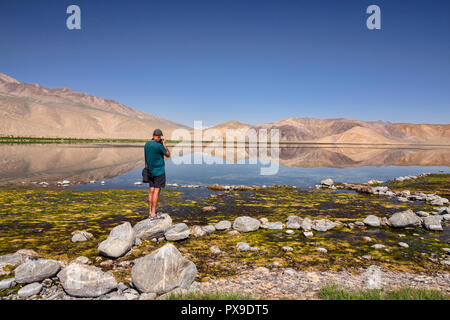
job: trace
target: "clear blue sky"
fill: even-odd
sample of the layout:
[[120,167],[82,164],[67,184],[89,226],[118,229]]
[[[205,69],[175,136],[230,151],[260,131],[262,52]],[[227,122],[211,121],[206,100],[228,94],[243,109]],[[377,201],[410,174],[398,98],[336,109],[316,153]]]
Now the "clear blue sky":
[[[253,124],[273,121],[293,116],[325,118],[343,117],[364,120],[423,123],[450,123],[450,1],[352,0],[309,1],[191,0],[127,1],[61,0],[47,1],[1,0],[0,5],[0,71],[24,82],[39,83],[48,87],[64,87],[115,100],[132,107],[191,126],[194,120],[203,120],[207,126],[233,119]],[[81,6],[82,30],[71,31],[66,28],[66,9],[71,3]],[[382,30],[369,31],[366,27],[366,7],[374,3],[381,7]]]

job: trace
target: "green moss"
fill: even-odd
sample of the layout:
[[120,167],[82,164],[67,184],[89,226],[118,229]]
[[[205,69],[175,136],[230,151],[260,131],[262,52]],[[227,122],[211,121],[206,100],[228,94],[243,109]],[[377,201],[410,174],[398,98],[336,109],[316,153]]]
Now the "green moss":
[[[415,230],[383,228],[353,228],[339,227],[327,232],[314,232],[314,237],[306,238],[301,230],[296,230],[291,235],[275,230],[263,230],[231,236],[226,231],[210,233],[200,238],[192,238],[176,243],[177,247],[198,265],[199,277],[217,277],[235,275],[242,266],[270,266],[275,261],[281,262],[284,266],[298,269],[339,270],[345,269],[356,272],[360,267],[376,264],[394,271],[423,272],[444,271],[448,268],[428,258],[443,258],[445,254],[441,249],[448,246],[446,233],[432,232],[420,229]],[[113,227],[126,221],[134,224],[148,215],[146,190],[116,190],[112,189],[88,191],[40,189],[1,187],[0,192],[0,254],[9,253],[25,248],[34,249],[45,257],[67,260],[83,255],[95,260],[98,243],[106,238]],[[165,189],[161,194],[160,211],[170,213],[175,224],[188,219],[187,225],[212,224],[224,219],[232,221],[239,216],[265,217],[272,221],[285,221],[290,214],[313,219],[324,218],[347,223],[361,220],[371,213],[380,217],[388,217],[394,212],[406,209],[423,210],[424,203],[403,203],[383,196],[367,195],[344,191],[332,192],[328,190],[306,190],[280,186],[256,190],[221,192],[219,197],[211,197],[215,192],[203,189],[182,191],[175,189]],[[134,259],[163,245],[166,241],[158,243],[143,241],[140,246],[134,248],[131,253],[119,259],[115,263]],[[76,230],[85,230],[91,232],[95,238],[82,243],[71,243],[71,233]],[[261,249],[255,252],[238,252],[234,248],[240,240]],[[225,253],[217,257],[210,254],[210,247],[214,245],[218,246]],[[387,246],[389,252],[370,248],[373,243],[381,243]],[[218,211],[205,213],[200,208],[211,205]],[[287,253],[280,250],[284,246],[291,246],[295,251]],[[319,247],[325,247],[329,253],[324,255],[315,250]],[[116,276],[125,279],[130,274],[125,270]],[[399,241],[409,243],[409,249],[399,247]],[[370,236],[374,241],[370,243],[362,241],[364,236]],[[372,256],[372,260],[362,259],[368,255]]]

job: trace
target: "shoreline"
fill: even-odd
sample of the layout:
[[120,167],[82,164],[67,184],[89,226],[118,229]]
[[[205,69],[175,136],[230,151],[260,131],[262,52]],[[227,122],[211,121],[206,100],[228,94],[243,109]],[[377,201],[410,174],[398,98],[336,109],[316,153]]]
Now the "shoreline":
[[[52,199],[45,208],[30,203],[31,208],[40,209],[36,214],[26,208],[19,207],[38,221],[43,218],[54,226],[35,235],[41,242],[41,248],[48,248],[47,240],[62,245],[59,255],[50,248],[44,251],[38,246],[29,245],[16,247],[38,250],[39,260],[56,259],[63,270],[76,261],[113,275],[117,282],[125,283],[126,289],[100,295],[98,299],[124,299],[128,290],[128,297],[134,300],[143,296],[133,286],[132,271],[138,260],[174,244],[182,257],[194,262],[199,271],[191,287],[170,293],[212,292],[218,289],[252,293],[257,298],[292,299],[317,299],[317,292],[326,285],[333,283],[352,288],[372,288],[375,280],[385,290],[403,285],[413,288],[437,289],[448,295],[450,284],[450,240],[439,240],[443,231],[426,230],[425,218],[419,218],[423,225],[392,227],[392,216],[410,208],[416,213],[428,211],[426,217],[446,217],[437,208],[449,211],[442,195],[430,197],[422,189],[448,185],[449,174],[425,174],[415,177],[402,177],[386,182],[374,181],[370,184],[358,185],[359,190],[342,193],[339,189],[356,185],[337,184],[325,178],[318,189],[299,189],[288,186],[260,187],[209,185],[214,193],[191,203],[189,199],[178,198],[182,192],[175,188],[166,193],[162,206],[172,207],[170,223],[160,222],[166,226],[164,233],[143,238],[137,234],[128,252],[116,257],[106,257],[97,251],[97,245],[108,240],[113,233],[108,231],[133,222],[135,229],[144,222],[141,212],[146,190],[137,192],[130,190],[61,191],[44,188],[37,190],[19,191],[0,189],[3,199],[16,201],[35,198],[39,203]],[[74,299],[63,290],[59,277],[42,282],[41,294],[60,299]],[[26,236],[11,234],[2,243],[33,239],[26,229],[21,229],[21,221],[16,219],[14,223]],[[83,208],[91,208],[91,203],[84,203],[88,198],[94,206],[89,221],[73,225]],[[98,223],[119,210],[126,214],[99,227]],[[21,286],[15,286],[11,293],[6,293],[7,298],[16,299]],[[13,269],[5,269],[0,280],[14,276]],[[413,201],[403,202],[387,194],[410,197]],[[88,237],[80,242],[74,242],[75,235]],[[68,233],[77,226],[85,229],[72,232],[72,242]],[[78,209],[68,201],[84,204]],[[444,230],[448,229],[446,219],[441,220]],[[443,202],[440,206],[429,204],[436,200]],[[375,214],[375,220],[366,221],[370,214]],[[421,194],[426,196],[421,201],[415,197]],[[412,190],[407,195],[403,194],[406,187]],[[52,215],[46,215],[46,208],[51,209]],[[179,216],[177,209],[188,213]],[[353,213],[355,208],[364,212]],[[449,190],[441,189],[445,196]],[[174,229],[169,237],[168,229]],[[382,184],[390,185],[386,190]],[[57,237],[52,239],[52,231]],[[226,207],[232,214],[225,212]],[[163,294],[160,299],[168,297]]]

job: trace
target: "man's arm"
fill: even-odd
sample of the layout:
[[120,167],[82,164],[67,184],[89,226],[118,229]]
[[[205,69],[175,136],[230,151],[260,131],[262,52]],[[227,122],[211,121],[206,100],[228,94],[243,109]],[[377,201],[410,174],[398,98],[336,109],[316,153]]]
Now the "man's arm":
[[167,147],[166,144],[165,138],[163,141],[162,139],[162,142],[163,146],[166,151],[166,153],[164,154],[166,157],[170,157],[170,152]]

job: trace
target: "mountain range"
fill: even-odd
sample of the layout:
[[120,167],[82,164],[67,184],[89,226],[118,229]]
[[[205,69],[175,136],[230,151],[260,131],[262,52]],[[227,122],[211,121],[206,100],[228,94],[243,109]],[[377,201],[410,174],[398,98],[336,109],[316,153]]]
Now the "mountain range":
[[[147,139],[155,127],[162,129],[166,137],[170,138],[173,131],[178,128],[193,130],[184,125],[131,108],[110,99],[101,98],[65,88],[50,89],[37,84],[23,83],[0,72],[0,136],[12,136],[78,138],[112,138]],[[450,145],[450,124],[423,124],[393,123],[381,121],[365,121],[346,119],[321,119],[292,117],[274,122],[257,125],[246,124],[233,120],[211,127],[218,130],[225,135],[226,129],[238,129],[244,134],[250,129],[279,129],[281,142],[306,142],[339,144],[341,143],[376,144],[429,144]]]

